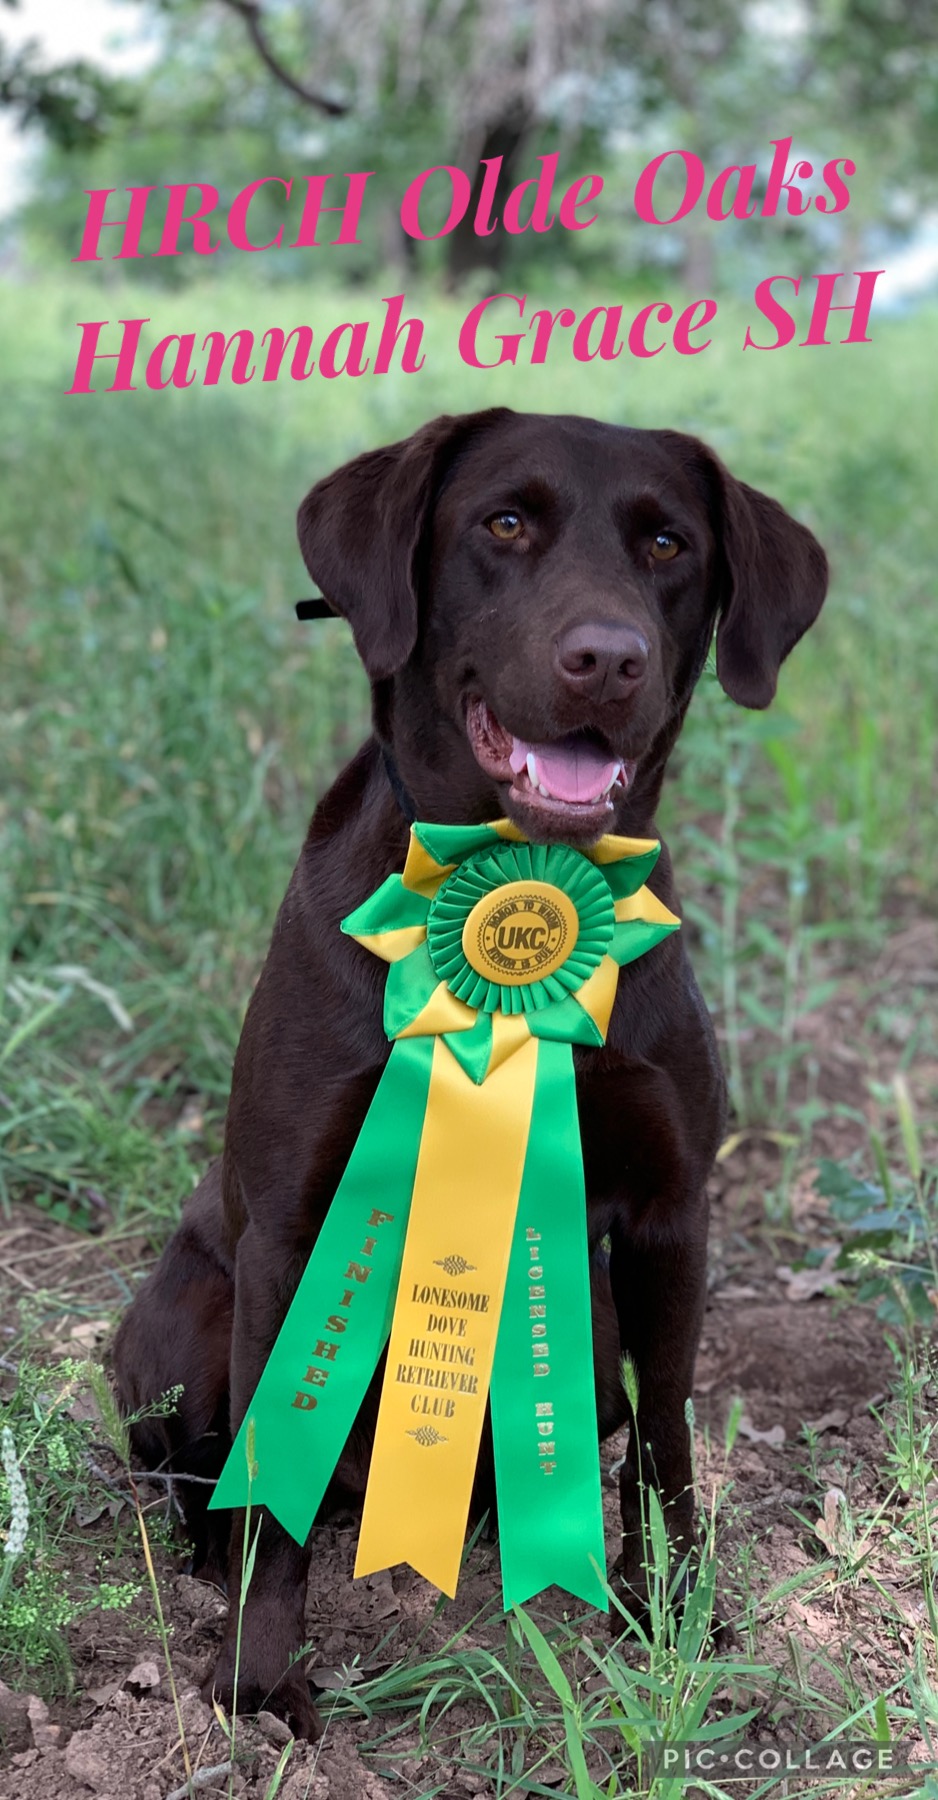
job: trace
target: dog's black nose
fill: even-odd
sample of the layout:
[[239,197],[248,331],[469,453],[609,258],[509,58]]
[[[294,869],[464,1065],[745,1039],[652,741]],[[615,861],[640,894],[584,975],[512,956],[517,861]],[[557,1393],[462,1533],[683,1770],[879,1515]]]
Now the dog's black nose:
[[638,630],[621,624],[596,622],[572,627],[560,635],[556,645],[557,668],[566,687],[590,700],[610,701],[625,698],[639,685],[648,666],[648,643]]

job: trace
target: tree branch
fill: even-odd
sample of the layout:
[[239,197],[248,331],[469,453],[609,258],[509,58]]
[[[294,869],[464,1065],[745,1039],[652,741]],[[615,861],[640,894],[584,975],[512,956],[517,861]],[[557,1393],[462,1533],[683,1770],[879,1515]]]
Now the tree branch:
[[318,109],[331,117],[343,117],[350,111],[347,104],[327,97],[307,87],[293,76],[283,65],[272,50],[262,27],[262,10],[259,0],[223,0],[223,3],[243,19],[254,48],[268,70],[276,80],[304,104]]

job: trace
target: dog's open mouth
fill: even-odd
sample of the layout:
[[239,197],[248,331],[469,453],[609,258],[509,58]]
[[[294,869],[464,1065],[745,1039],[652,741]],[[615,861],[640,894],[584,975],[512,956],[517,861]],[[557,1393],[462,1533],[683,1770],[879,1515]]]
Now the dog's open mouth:
[[528,810],[570,825],[603,829],[612,815],[616,793],[628,789],[637,763],[617,757],[596,731],[574,732],[552,741],[536,743],[519,738],[502,726],[484,700],[476,697],[467,707],[466,726],[471,748],[481,768],[497,782],[510,782],[508,800]]

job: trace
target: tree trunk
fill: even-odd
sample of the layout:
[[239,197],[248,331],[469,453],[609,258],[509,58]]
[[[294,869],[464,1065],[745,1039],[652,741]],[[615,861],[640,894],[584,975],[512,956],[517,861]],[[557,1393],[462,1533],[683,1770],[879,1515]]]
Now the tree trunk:
[[682,226],[683,236],[681,274],[682,286],[692,299],[713,297],[714,271],[714,252],[713,228],[712,222],[695,219],[692,214]]
[[[506,239],[501,227],[486,237],[474,232],[474,221],[486,172],[483,163],[500,156],[502,160],[491,217],[500,219],[505,200],[521,176],[520,164],[528,133],[530,117],[526,109],[519,106],[501,118],[490,123],[471,147],[467,147],[466,159],[459,162],[472,180],[471,199],[465,215],[448,237],[446,275],[448,289],[455,289],[465,279],[479,269],[499,270],[503,264]],[[471,167],[473,160],[477,165],[473,174]]]

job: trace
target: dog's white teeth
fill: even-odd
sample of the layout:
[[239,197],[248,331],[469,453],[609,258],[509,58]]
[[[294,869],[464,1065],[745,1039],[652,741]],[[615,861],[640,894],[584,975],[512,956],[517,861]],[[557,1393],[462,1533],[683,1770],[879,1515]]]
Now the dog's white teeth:
[[526,758],[526,766],[531,788],[545,798],[551,798],[550,792],[539,779],[535,752],[529,751]]
[[623,773],[623,765],[620,763],[616,763],[609,781],[606,787],[598,797],[601,801],[610,797],[613,788],[619,783]]

